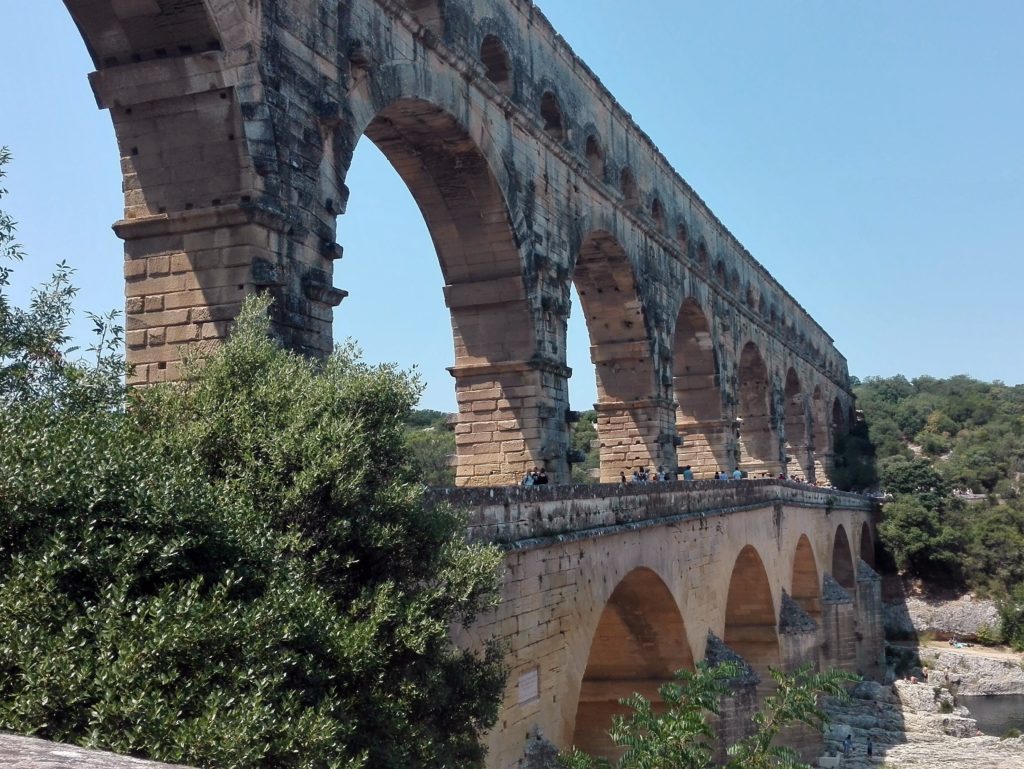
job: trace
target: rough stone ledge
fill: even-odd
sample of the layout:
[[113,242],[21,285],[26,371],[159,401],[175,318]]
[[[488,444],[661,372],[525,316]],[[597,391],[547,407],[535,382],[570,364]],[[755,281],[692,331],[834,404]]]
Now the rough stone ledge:
[[603,533],[698,517],[708,517],[772,505],[817,508],[827,513],[832,510],[874,511],[875,501],[859,495],[768,479],[763,480],[672,482],[629,485],[609,484],[555,485],[545,487],[515,487],[432,489],[426,495],[427,505],[448,503],[471,511],[468,527],[470,540],[529,546],[528,542],[598,536]]
[[172,765],[160,763],[59,743],[55,743],[44,740],[0,733],[0,766],[16,769],[171,769]]

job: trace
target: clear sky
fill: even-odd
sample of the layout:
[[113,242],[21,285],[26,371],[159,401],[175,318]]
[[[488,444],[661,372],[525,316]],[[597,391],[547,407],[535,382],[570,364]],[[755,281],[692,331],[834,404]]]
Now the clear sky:
[[[615,0],[549,0],[537,4],[723,222],[832,335],[855,375],[969,374],[1014,384],[1024,382],[1020,313],[1024,288],[1024,49],[1024,4],[1016,0],[903,0],[899,2]],[[30,260],[14,274],[18,299],[64,258],[78,270],[80,308],[99,311],[122,306],[121,245],[109,229],[122,207],[118,154],[108,116],[97,109],[86,79],[92,65],[62,2],[0,0],[0,141],[14,152],[4,207],[15,216]],[[396,174],[368,141],[362,141],[349,178],[351,202],[338,227],[346,258],[336,264],[335,284],[351,292],[336,313],[336,337],[353,336],[370,358],[418,366],[428,385],[421,405],[448,411],[454,408],[451,330],[441,291],[442,278],[421,215]],[[585,328],[576,310],[570,324],[571,397],[576,408],[588,408],[595,396]]]

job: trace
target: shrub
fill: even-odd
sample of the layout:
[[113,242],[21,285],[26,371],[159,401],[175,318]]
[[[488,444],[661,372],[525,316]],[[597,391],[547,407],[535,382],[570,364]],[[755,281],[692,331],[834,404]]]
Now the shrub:
[[[63,268],[26,311],[11,307],[3,293],[11,270],[0,270],[0,729],[177,763],[208,767],[470,767],[482,764],[481,735],[495,720],[504,678],[494,644],[475,654],[452,647],[449,632],[495,602],[500,554],[495,549],[465,544],[464,518],[449,508],[425,509],[404,440],[404,421],[419,394],[414,380],[388,366],[368,367],[347,347],[320,364],[284,351],[270,339],[264,299],[247,303],[229,342],[187,366],[185,382],[127,394],[123,386],[124,365],[113,352],[120,340],[99,317],[95,363],[70,362],[64,349],[73,288]],[[11,227],[0,214],[0,256],[10,249]]]

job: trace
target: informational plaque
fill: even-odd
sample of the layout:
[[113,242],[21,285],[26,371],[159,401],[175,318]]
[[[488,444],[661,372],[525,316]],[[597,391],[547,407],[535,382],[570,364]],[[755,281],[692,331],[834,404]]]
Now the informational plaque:
[[539,668],[535,667],[520,674],[518,681],[518,704],[521,705],[529,703],[539,699]]

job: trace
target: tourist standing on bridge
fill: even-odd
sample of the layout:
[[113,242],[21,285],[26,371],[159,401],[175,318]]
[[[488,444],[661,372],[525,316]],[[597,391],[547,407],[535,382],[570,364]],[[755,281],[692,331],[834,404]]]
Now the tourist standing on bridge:
[[732,474],[732,478],[735,480],[740,480],[743,476],[741,470],[736,466]]
[[682,475],[682,479],[685,481],[694,481],[694,476],[691,465],[688,465],[683,468]]

